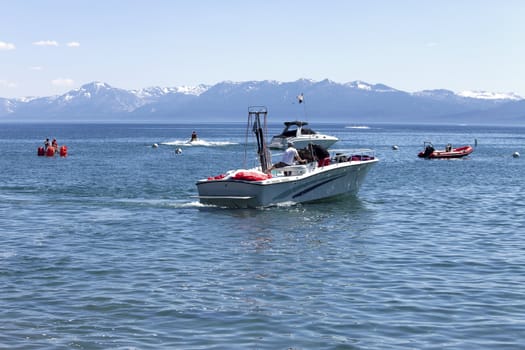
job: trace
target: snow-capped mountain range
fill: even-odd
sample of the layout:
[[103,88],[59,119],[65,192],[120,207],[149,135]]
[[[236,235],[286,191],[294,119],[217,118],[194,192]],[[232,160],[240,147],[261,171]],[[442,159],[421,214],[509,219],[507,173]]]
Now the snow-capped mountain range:
[[[247,107],[251,105],[266,105],[273,120],[279,122],[286,120],[308,118],[309,121],[340,122],[466,123],[481,124],[525,124],[525,100],[516,94],[479,91],[465,91],[457,93],[445,89],[426,90],[413,93],[402,91],[383,84],[370,84],[359,80],[341,84],[329,80],[317,81],[301,79],[293,82],[261,81],[233,82],[227,81],[212,85],[169,87],[151,87],[138,90],[127,90],[114,87],[102,82],[92,82],[59,96],[12,99],[0,98],[0,121],[41,122],[135,122],[244,121]],[[304,94],[304,104],[300,107],[297,101],[297,95]]]

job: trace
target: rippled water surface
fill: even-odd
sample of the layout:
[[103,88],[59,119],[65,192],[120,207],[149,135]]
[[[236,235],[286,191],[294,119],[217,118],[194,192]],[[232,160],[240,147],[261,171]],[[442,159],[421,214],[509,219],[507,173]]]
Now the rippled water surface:
[[[524,159],[511,157],[516,150],[525,156],[525,128],[368,125],[368,129],[345,125],[312,125],[314,129],[340,137],[337,148],[373,147],[380,161],[370,172],[358,196],[311,204],[254,210],[229,210],[198,205],[195,180],[243,166],[246,127],[241,124],[156,125],[0,125],[0,137],[4,141],[0,182],[0,348],[11,349],[517,349],[523,349],[525,336],[525,246]],[[416,157],[426,139],[438,146],[478,143],[473,154],[461,160],[421,160]],[[69,148],[68,158],[36,157],[36,150],[45,137],[55,137]],[[185,145],[193,128],[198,130],[202,142],[192,146]],[[275,123],[269,133],[276,134],[282,127]]]

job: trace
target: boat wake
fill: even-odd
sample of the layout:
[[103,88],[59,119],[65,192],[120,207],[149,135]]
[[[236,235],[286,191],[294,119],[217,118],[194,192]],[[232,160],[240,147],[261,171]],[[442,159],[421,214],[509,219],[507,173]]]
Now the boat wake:
[[126,207],[134,206],[138,207],[161,208],[200,208],[209,206],[194,200],[174,199],[153,199],[139,198],[133,199],[128,198],[124,199],[118,199],[107,201]]
[[172,203],[168,206],[175,208],[200,208],[211,207],[211,205],[207,205],[203,204],[198,201],[192,201],[190,202],[180,202]]
[[344,128],[351,129],[370,129],[370,127],[368,126],[363,125],[361,126],[347,126]]
[[160,143],[163,145],[174,146],[189,146],[193,147],[194,146],[207,147],[226,146],[233,145],[237,145],[238,143],[227,141],[213,141],[199,140],[191,142],[187,140],[177,140],[173,141],[169,141]]

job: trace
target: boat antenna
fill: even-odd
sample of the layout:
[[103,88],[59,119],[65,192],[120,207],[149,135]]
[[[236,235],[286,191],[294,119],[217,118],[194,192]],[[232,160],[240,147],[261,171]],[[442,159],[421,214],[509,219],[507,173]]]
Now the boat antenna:
[[262,171],[265,172],[270,168],[271,156],[267,147],[265,137],[267,133],[267,108],[263,106],[253,106],[249,108],[248,125],[252,124],[252,130],[255,135],[257,142],[257,150]]

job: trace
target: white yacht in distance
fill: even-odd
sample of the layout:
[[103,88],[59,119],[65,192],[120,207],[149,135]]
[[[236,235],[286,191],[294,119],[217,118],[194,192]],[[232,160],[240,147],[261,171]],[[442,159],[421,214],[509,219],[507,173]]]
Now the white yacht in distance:
[[304,148],[308,146],[308,144],[316,144],[328,149],[333,144],[338,141],[337,137],[321,134],[305,127],[309,123],[304,121],[289,121],[284,123],[285,127],[281,134],[273,136],[269,145],[270,149],[286,149],[289,142],[292,142],[296,148]]
[[222,174],[197,181],[198,197],[201,203],[223,207],[236,208],[251,208],[264,207],[287,203],[291,204],[314,201],[344,195],[352,195],[357,193],[369,170],[378,161],[372,150],[337,151],[331,155],[326,151],[316,154],[315,150],[317,146],[311,146],[306,150],[300,150],[311,153],[310,162],[306,164],[291,165],[271,170],[272,166],[271,154],[266,144],[267,116],[267,109],[263,107],[250,107],[248,114],[248,126],[254,133],[257,142],[257,160],[259,165],[253,168],[232,170]]

